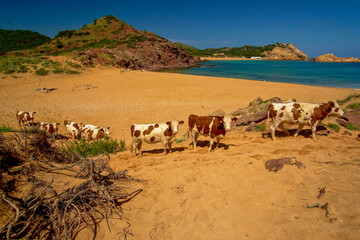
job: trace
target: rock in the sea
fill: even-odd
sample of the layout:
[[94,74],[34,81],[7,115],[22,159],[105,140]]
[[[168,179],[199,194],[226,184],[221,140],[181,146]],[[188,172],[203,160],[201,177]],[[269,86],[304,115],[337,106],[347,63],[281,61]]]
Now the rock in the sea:
[[360,60],[359,58],[349,57],[344,58],[338,57],[333,54],[329,53],[329,54],[320,55],[313,60],[316,62],[360,62]]

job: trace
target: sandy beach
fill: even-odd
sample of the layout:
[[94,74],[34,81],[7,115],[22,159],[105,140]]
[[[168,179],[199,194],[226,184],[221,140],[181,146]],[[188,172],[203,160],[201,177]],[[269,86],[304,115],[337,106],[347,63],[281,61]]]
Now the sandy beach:
[[[303,132],[296,138],[279,135],[278,140],[263,139],[260,132],[247,132],[236,127],[221,141],[220,148],[208,153],[208,138],[200,137],[199,149],[194,150],[188,141],[173,145],[174,153],[162,155],[162,144],[143,145],[144,155],[134,157],[129,150],[111,156],[111,166],[116,170],[128,169],[130,177],[146,180],[132,187],[140,187],[145,190],[124,206],[124,220],[110,221],[111,232],[103,221],[96,239],[313,239],[357,239],[360,234],[360,153],[358,131],[353,132],[352,136],[342,135],[342,131],[325,136],[319,135],[316,142],[310,138],[309,128],[305,127]],[[301,85],[166,73],[133,71],[120,73],[119,69],[91,69],[77,76],[54,75],[42,77],[26,74],[16,78],[0,75],[0,123],[17,129],[16,110],[36,111],[35,121],[61,122],[59,133],[65,134],[63,123],[64,119],[101,126],[110,126],[111,138],[123,139],[130,150],[130,125],[135,124],[165,122],[173,119],[184,120],[185,124],[181,126],[177,138],[181,138],[186,131],[187,118],[190,114],[207,115],[218,109],[230,113],[241,107],[245,107],[258,96],[265,100],[275,96],[284,99],[295,99],[302,102],[326,102],[330,100],[342,99],[355,92],[351,89],[305,86]],[[305,164],[306,168],[298,168],[293,165],[287,165],[277,173],[269,172],[264,166],[266,160],[290,156]],[[326,211],[320,208],[307,208],[308,204],[313,205],[329,205],[329,215],[325,216]],[[53,92],[45,94],[34,90],[40,87],[58,88]],[[326,187],[326,192],[321,198],[317,198],[320,189]],[[78,239],[87,239],[87,233],[83,232]],[[120,234],[125,228],[128,234]]]

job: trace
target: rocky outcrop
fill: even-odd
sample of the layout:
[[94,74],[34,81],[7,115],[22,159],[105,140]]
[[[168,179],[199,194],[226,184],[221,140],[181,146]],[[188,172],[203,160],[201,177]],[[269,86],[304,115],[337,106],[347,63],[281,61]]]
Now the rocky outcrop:
[[360,62],[360,60],[359,58],[349,57],[345,58],[337,57],[333,54],[329,53],[329,54],[320,55],[313,60],[316,62]]
[[292,60],[299,61],[310,60],[310,59],[307,55],[292,44],[288,43],[290,44],[277,43],[275,48],[271,51],[266,51],[263,53],[267,56],[262,59],[271,60]]

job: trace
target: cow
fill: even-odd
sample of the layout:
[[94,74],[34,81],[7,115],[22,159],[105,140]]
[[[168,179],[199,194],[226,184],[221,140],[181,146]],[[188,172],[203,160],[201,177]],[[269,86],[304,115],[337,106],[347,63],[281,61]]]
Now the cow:
[[23,122],[24,126],[28,126],[30,122],[33,123],[34,119],[34,114],[36,114],[36,112],[31,112],[17,111],[16,116],[16,117],[18,121],[19,127]]
[[185,122],[183,121],[172,120],[174,121],[169,121],[165,123],[145,124],[135,124],[131,125],[131,137],[132,141],[131,146],[131,152],[133,152],[136,157],[138,149],[139,155],[142,155],[141,147],[143,142],[151,144],[161,142],[163,143],[164,153],[165,155],[167,152],[167,147],[169,148],[169,152],[172,153],[171,147],[177,133],[178,133],[179,125],[181,125]]
[[227,115],[225,116],[200,116],[191,114],[188,119],[188,125],[187,139],[189,135],[192,140],[193,144],[193,148],[196,149],[197,145],[197,140],[199,135],[210,136],[210,144],[208,151],[210,152],[214,143],[215,137],[217,141],[217,146],[219,149],[219,143],[221,139],[225,137],[226,131],[231,131],[231,123],[236,121],[237,119],[236,117],[232,117]]
[[87,129],[91,129],[93,130],[98,129],[102,129],[106,135],[109,135],[110,133],[109,129],[111,128],[109,127],[99,127],[94,125],[88,124],[84,124],[86,125],[82,126],[82,133],[84,129],[85,132]]
[[68,120],[64,120],[64,125],[67,132],[70,137],[74,137],[76,139],[80,139],[81,135],[82,125],[82,123],[78,123]]
[[45,131],[47,133],[53,134],[57,135],[58,131],[58,127],[56,126],[60,125],[60,123],[52,122],[54,123],[42,122],[38,122],[37,124],[37,128],[38,126],[39,130],[41,130]]
[[296,102],[290,103],[271,103],[268,108],[268,115],[267,124],[265,135],[266,137],[268,132],[268,127],[270,119],[272,120],[271,127],[270,125],[272,140],[276,140],[275,133],[275,129],[278,127],[284,131],[287,136],[291,136],[287,129],[283,125],[284,123],[291,124],[297,124],[299,125],[294,137],[296,137],[305,125],[310,125],[312,132],[312,138],[316,140],[315,132],[317,126],[322,120],[328,116],[340,116],[344,113],[341,109],[336,101],[330,101],[327,103],[319,103],[321,104],[307,103]]
[[98,140],[102,139],[107,135],[104,130],[103,128],[98,128],[94,129],[88,128],[83,128],[81,132],[81,136],[89,140]]

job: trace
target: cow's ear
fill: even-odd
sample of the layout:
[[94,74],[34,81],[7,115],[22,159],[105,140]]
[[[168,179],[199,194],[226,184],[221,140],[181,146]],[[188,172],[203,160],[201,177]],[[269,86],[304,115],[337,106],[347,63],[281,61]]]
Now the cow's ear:
[[179,123],[181,125],[185,122],[181,120]]
[[56,125],[60,125],[60,123],[56,123]]
[[330,101],[327,103],[329,103],[331,107],[335,107],[335,106],[334,102]]
[[34,115],[36,112],[33,112]]
[[235,116],[233,119],[232,117],[232,122],[234,122],[238,120]]
[[169,121],[165,123],[168,125],[171,126],[171,122]]
[[108,131],[110,128],[111,127],[107,127]]

